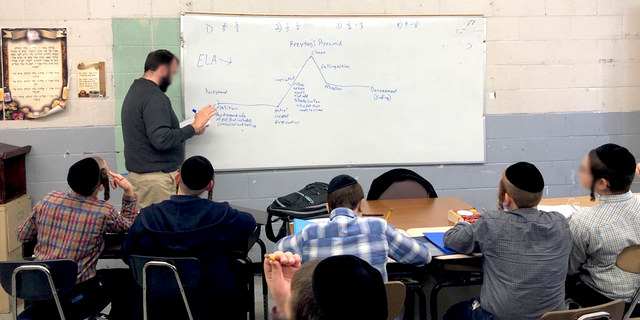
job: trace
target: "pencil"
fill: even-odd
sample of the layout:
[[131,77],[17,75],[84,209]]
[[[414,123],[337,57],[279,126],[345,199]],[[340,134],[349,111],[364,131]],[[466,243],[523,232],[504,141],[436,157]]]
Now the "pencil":
[[271,261],[275,261],[276,259],[275,255],[273,254],[269,254],[268,257]]
[[391,208],[388,213],[385,219],[385,220],[389,220],[388,219],[391,214],[393,210],[393,208]]

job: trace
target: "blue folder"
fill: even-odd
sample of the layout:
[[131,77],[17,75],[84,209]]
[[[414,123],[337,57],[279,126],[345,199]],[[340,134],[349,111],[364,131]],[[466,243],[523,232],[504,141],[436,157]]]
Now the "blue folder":
[[423,233],[426,238],[446,254],[455,254],[456,252],[448,248],[444,245],[444,232],[429,232],[427,233]]
[[300,232],[307,226],[316,222],[304,220],[294,218],[293,222],[294,230],[294,234],[296,234]]

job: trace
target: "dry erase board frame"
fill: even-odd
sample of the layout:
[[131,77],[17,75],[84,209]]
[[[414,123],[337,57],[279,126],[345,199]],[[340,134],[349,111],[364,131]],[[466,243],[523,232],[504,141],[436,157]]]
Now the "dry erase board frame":
[[[223,167],[218,171],[227,171],[231,172],[288,169],[323,168],[362,167],[401,166],[431,165],[444,164],[463,164],[482,163],[486,162],[486,126],[485,122],[486,110],[486,29],[486,15],[480,14],[440,15],[424,15],[418,14],[412,15],[396,14],[390,15],[368,14],[358,14],[354,15],[346,14],[332,14],[326,15],[304,14],[250,14],[228,13],[204,12],[182,12],[180,25],[181,39],[181,49],[180,47],[181,62],[180,66],[183,79],[181,83],[183,110],[182,111],[184,119],[192,117],[189,111],[194,106],[186,106],[186,93],[185,69],[186,65],[185,56],[184,24],[185,16],[192,15],[202,15],[219,17],[245,17],[268,18],[371,18],[477,18],[482,21],[482,94],[482,115],[481,120],[482,130],[482,155],[481,159],[465,161],[398,161],[379,163],[347,163],[325,164],[295,165],[281,165],[254,167],[250,166],[242,167],[227,168]],[[187,154],[189,151],[189,142],[187,142]]]

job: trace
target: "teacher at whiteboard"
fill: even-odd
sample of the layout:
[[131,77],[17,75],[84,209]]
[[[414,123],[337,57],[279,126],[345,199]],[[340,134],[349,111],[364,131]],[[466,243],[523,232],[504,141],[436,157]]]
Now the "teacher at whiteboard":
[[138,196],[138,205],[143,208],[170,198],[177,191],[174,177],[185,156],[185,141],[195,135],[200,135],[204,133],[208,121],[217,114],[217,110],[210,105],[203,108],[195,115],[193,123],[182,128],[168,98],[165,93],[178,69],[178,59],[170,51],[164,50],[150,52],[145,61],[143,77],[135,80],[129,89],[123,103],[121,115],[124,144],[125,165],[129,175],[129,180]]

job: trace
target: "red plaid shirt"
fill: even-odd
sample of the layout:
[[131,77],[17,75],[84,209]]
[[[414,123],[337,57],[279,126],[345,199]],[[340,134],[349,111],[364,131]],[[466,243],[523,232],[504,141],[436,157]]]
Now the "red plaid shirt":
[[78,196],[71,193],[62,193],[52,191],[35,205],[29,217],[17,230],[18,241],[25,242],[32,241],[37,238],[37,243],[35,249],[35,256],[37,260],[59,259],[74,259],[78,264],[77,284],[85,281],[95,276],[98,258],[104,248],[104,233],[125,233],[131,226],[137,214],[136,210],[137,196],[131,197],[123,196],[121,215],[117,212],[113,206],[105,201]]

